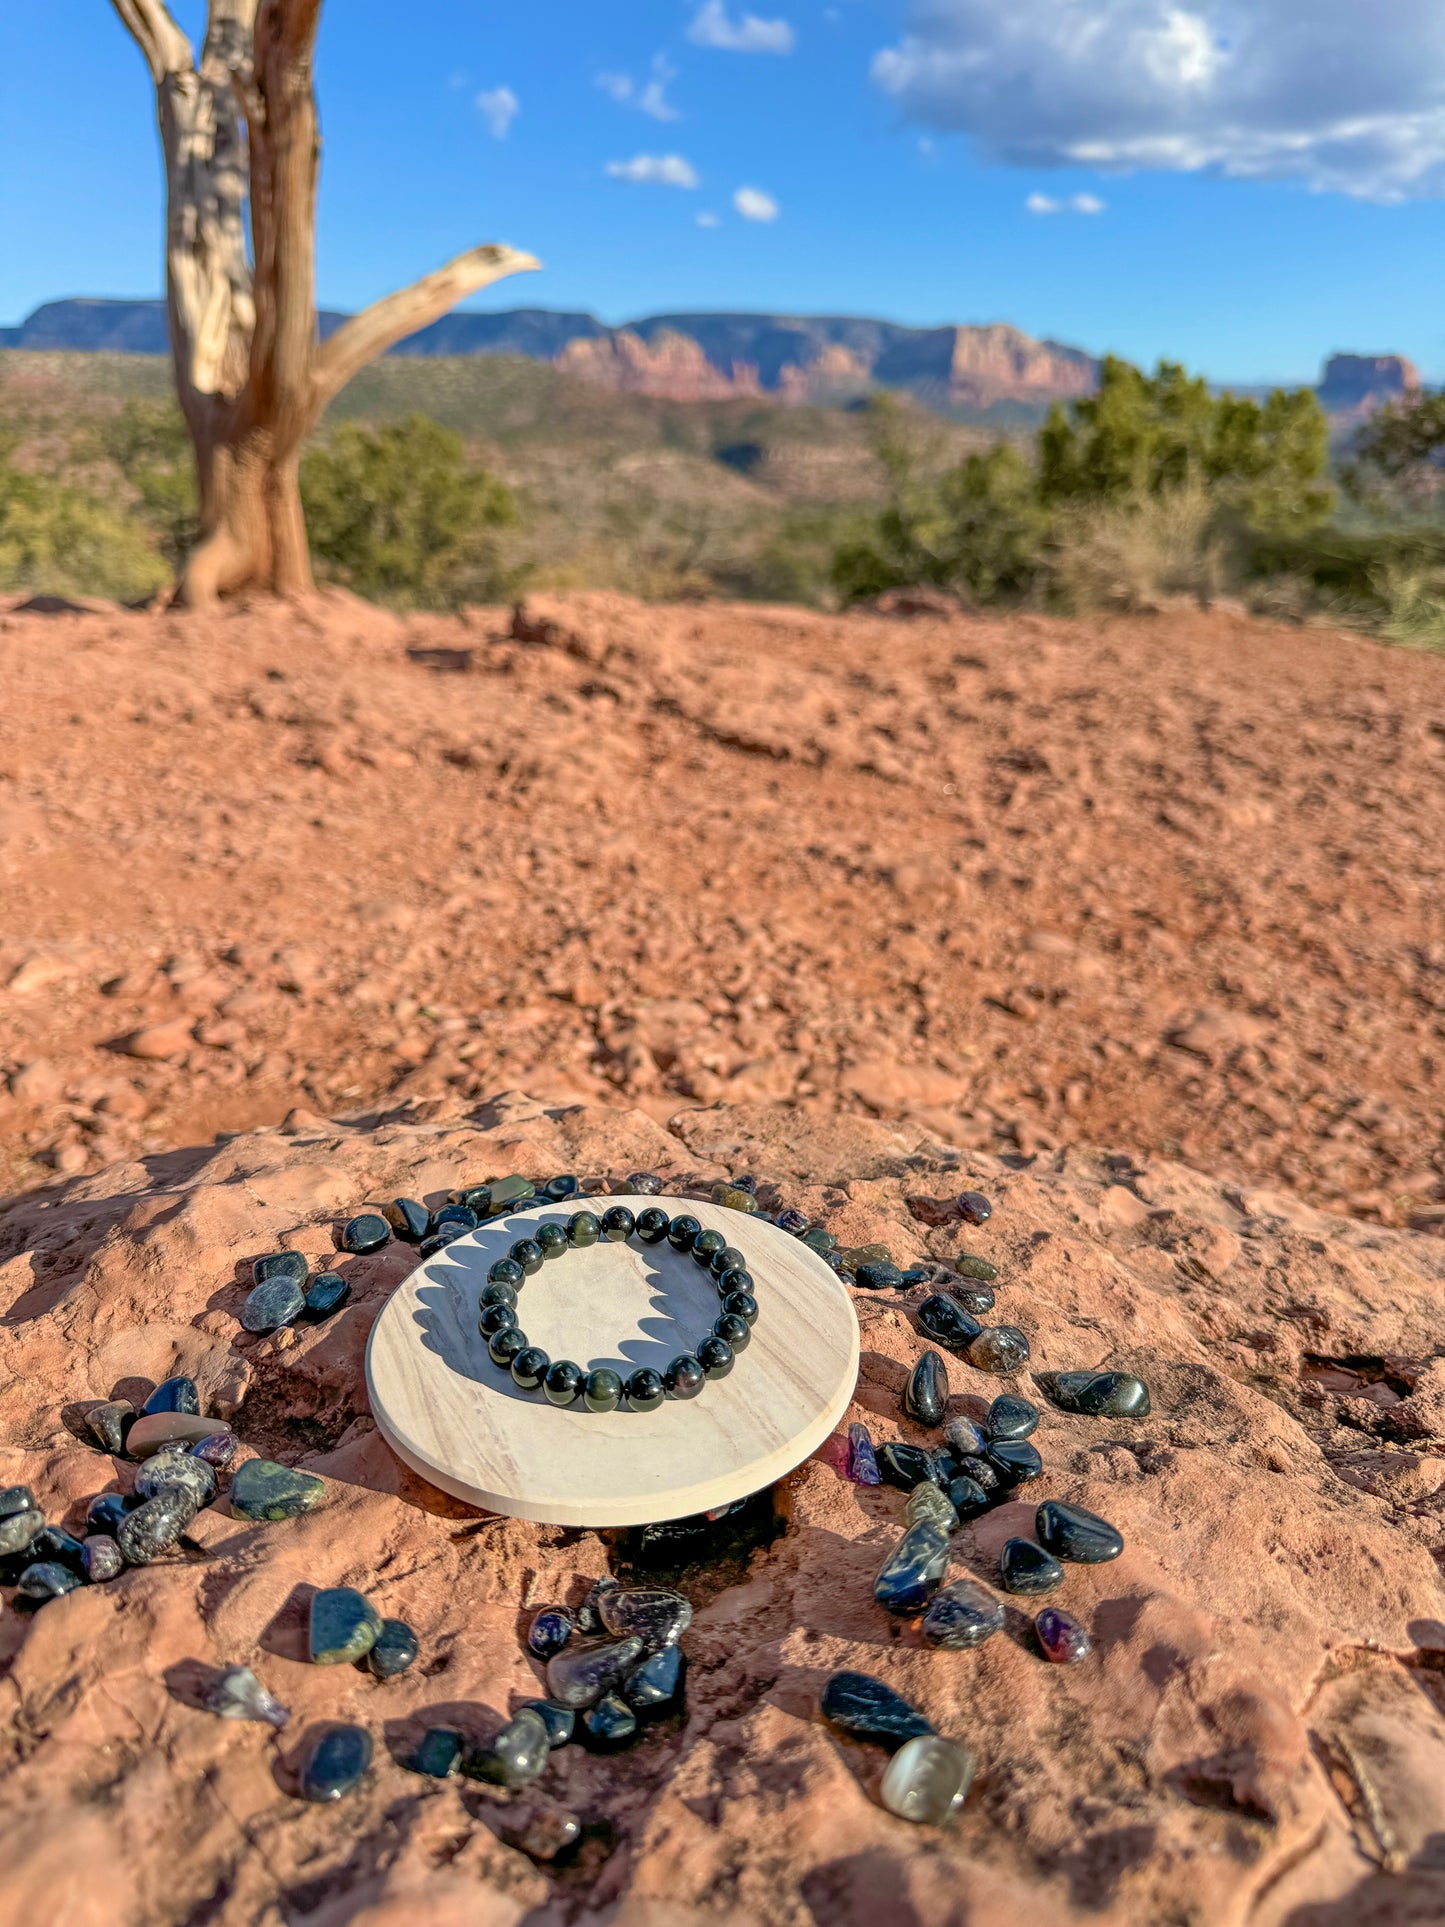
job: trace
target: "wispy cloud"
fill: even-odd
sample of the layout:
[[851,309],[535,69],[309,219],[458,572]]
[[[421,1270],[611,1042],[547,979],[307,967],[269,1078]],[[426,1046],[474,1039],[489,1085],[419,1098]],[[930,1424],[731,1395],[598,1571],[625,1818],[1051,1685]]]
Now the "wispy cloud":
[[1097,215],[1105,211],[1105,203],[1098,197],[1089,193],[1079,193],[1068,197],[1058,198],[1035,191],[1027,197],[1024,205],[1029,213],[1037,215],[1051,215],[1063,213],[1074,213],[1084,215]]
[[738,214],[747,220],[757,222],[771,222],[779,216],[780,208],[778,203],[769,193],[747,186],[739,188],[733,196],[733,205]]
[[700,228],[711,229],[716,228],[719,224],[718,216],[711,212],[699,212],[696,217],[696,223]]
[[652,60],[650,78],[639,86],[628,73],[610,72],[597,75],[597,85],[617,104],[631,107],[661,122],[671,122],[681,118],[679,112],[666,97],[666,90],[678,72],[663,55],[659,54]]
[[607,163],[606,172],[612,178],[635,184],[655,184],[694,190],[699,184],[699,178],[694,168],[684,157],[675,154],[663,156],[641,154],[628,161],[615,161]]
[[475,103],[496,139],[500,140],[505,138],[512,122],[521,110],[519,100],[510,87],[504,85],[478,94]]
[[688,29],[688,37],[696,44],[707,48],[746,53],[789,54],[795,46],[795,35],[791,24],[784,18],[766,20],[745,12],[735,19],[729,14],[725,0],[704,0]]

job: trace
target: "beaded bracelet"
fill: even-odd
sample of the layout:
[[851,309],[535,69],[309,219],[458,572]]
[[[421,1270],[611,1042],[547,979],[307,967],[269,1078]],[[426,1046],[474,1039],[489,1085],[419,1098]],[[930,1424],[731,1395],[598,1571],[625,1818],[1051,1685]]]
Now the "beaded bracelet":
[[[625,1402],[634,1411],[656,1411],[667,1397],[689,1400],[700,1392],[706,1379],[721,1379],[732,1371],[736,1354],[747,1346],[758,1312],[744,1255],[715,1230],[704,1230],[696,1218],[685,1213],[673,1218],[655,1205],[635,1214],[625,1206],[613,1205],[599,1217],[587,1209],[574,1213],[564,1225],[551,1221],[513,1244],[507,1257],[492,1264],[481,1298],[479,1329],[488,1339],[491,1359],[524,1391],[540,1390],[551,1404],[566,1407],[580,1400],[588,1411],[608,1412]],[[643,1366],[625,1378],[607,1367],[586,1370],[568,1359],[552,1361],[544,1350],[531,1344],[517,1323],[517,1296],[527,1278],[571,1248],[587,1247],[603,1239],[623,1243],[635,1234],[646,1245],[666,1241],[678,1252],[687,1252],[715,1278],[723,1312],[694,1349],[675,1358],[663,1373]]]

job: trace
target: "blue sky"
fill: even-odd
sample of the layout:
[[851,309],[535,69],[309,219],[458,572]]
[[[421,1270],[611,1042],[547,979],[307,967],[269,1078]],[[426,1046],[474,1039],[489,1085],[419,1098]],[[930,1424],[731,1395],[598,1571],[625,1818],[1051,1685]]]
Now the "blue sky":
[[[331,0],[324,15],[317,69],[325,143],[318,250],[321,303],[353,308],[479,240],[506,240],[540,255],[546,272],[499,285],[475,305],[588,308],[611,322],[660,310],[735,309],[877,314],[913,323],[1008,320],[1031,332],[1148,362],[1167,354],[1222,380],[1310,379],[1331,349],[1408,353],[1432,380],[1445,377],[1445,9],[1427,0],[1137,0],[751,0],[629,0],[625,7],[588,0],[392,0]],[[106,0],[0,6],[0,321],[62,294],[150,295],[160,289],[160,183],[148,76]],[[195,29],[204,7],[179,3],[176,18]]]

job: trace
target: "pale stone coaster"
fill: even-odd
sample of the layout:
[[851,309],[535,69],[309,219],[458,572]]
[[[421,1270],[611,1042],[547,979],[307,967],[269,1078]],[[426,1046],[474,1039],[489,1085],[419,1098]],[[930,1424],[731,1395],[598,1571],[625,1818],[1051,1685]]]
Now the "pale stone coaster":
[[[640,1525],[708,1511],[760,1490],[798,1465],[837,1428],[855,1389],[859,1354],[858,1325],[847,1288],[818,1256],[772,1224],[710,1204],[672,1198],[610,1197],[525,1209],[466,1234],[417,1267],[385,1305],[371,1332],[366,1367],[370,1406],[382,1435],[405,1464],[439,1489],[484,1509],[545,1523],[589,1527]],[[562,1222],[577,1208],[601,1213],[613,1203],[690,1213],[745,1253],[761,1313],[729,1377],[707,1382],[698,1397],[647,1413],[555,1408],[539,1393],[522,1393],[491,1360],[477,1322],[489,1265],[546,1219]],[[701,1341],[721,1309],[714,1281],[689,1255],[634,1240],[570,1250],[529,1278],[519,1294],[519,1322],[532,1342],[587,1369],[607,1365],[624,1377],[642,1365],[660,1370]]]

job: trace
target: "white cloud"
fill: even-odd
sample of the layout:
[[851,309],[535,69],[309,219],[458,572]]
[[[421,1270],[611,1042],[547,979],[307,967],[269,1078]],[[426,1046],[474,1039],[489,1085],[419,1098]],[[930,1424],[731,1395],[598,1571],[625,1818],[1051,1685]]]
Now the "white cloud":
[[675,121],[681,117],[678,111],[666,98],[666,89],[678,72],[660,53],[651,62],[651,78],[639,86],[626,73],[605,73],[597,75],[597,85],[619,105],[631,106],[661,122]]
[[614,161],[607,164],[606,173],[613,178],[636,184],[659,184],[694,190],[699,184],[699,177],[689,162],[679,155],[658,156],[641,154],[628,161]]
[[1239,178],[1297,180],[1315,188],[1385,201],[1445,193],[1445,8],[1433,0],[1343,0],[912,0],[907,32],[873,60],[873,77],[915,124],[970,135],[985,158],[1021,166],[1072,164],[1114,170],[1206,171]]
[[772,196],[763,191],[746,186],[738,188],[733,197],[733,207],[746,220],[765,223],[775,220],[780,212],[779,204]]
[[1072,211],[1087,216],[1100,214],[1105,211],[1106,203],[1095,195],[1086,192],[1073,195],[1069,204]]
[[505,139],[512,122],[520,111],[520,104],[514,92],[508,86],[501,86],[495,89],[478,94],[475,104],[487,122],[491,132],[497,140]]
[[1029,213],[1037,215],[1050,215],[1069,212],[1085,215],[1096,215],[1105,211],[1105,202],[1090,193],[1080,193],[1062,199],[1039,192],[1028,194],[1024,205]]
[[699,212],[696,217],[696,223],[700,228],[709,229],[716,228],[719,224],[719,217],[713,212]]
[[766,20],[744,12],[735,21],[728,13],[726,0],[704,0],[688,29],[688,36],[694,43],[705,47],[736,52],[786,54],[793,50],[795,43],[794,31],[789,22],[782,18]]

